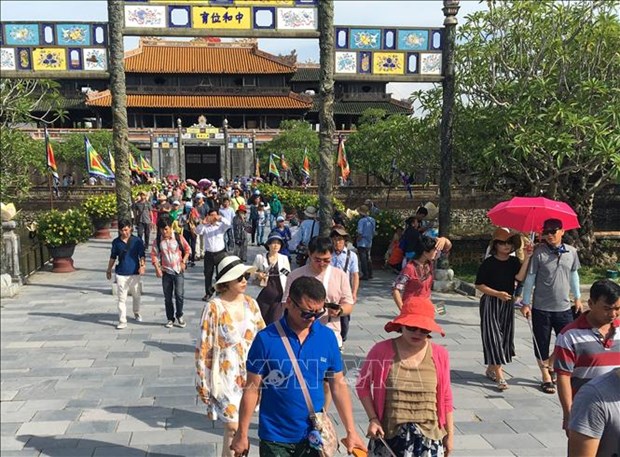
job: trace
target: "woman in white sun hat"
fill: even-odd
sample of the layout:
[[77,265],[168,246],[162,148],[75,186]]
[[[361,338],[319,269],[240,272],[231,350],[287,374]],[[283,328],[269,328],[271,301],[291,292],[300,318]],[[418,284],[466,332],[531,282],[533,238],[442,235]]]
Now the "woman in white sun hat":
[[215,287],[217,295],[205,305],[200,323],[200,331],[195,353],[197,373],[197,390],[200,397],[207,406],[207,415],[210,420],[221,420],[224,424],[222,456],[231,456],[230,443],[238,427],[239,407],[247,375],[246,368],[247,353],[256,335],[265,325],[257,301],[245,294],[250,276],[256,268],[245,265],[237,256],[227,256],[217,265]]

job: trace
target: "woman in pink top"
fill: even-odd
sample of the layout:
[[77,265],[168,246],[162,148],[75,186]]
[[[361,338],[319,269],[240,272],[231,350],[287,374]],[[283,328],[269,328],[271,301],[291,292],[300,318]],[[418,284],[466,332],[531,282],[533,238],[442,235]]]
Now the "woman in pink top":
[[371,439],[369,446],[369,455],[380,456],[391,456],[390,450],[400,457],[431,457],[448,456],[453,448],[453,406],[450,379],[449,356],[445,348],[431,342],[429,333],[437,332],[444,336],[443,329],[434,321],[434,307],[429,298],[411,297],[406,299],[399,316],[385,326],[386,332],[399,332],[399,337],[378,342],[369,352],[361,369],[356,388],[358,396],[369,418],[367,434]]
[[415,252],[414,256],[401,271],[395,280],[392,286],[392,296],[399,310],[403,308],[403,303],[409,296],[430,298],[433,280],[433,265],[438,252],[448,252],[452,246],[451,242],[447,238],[441,237],[435,239],[430,237],[422,236],[420,246],[422,252]]

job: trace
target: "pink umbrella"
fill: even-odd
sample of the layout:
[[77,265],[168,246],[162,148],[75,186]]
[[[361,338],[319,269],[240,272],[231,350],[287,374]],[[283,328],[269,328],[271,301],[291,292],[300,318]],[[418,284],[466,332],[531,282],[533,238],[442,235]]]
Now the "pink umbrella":
[[198,185],[201,189],[202,188],[209,186],[211,183],[211,181],[205,178],[203,178],[198,181]]
[[192,185],[192,186],[196,186],[198,185],[196,181],[190,178],[188,178],[187,180],[186,178],[186,183]]
[[491,209],[487,214],[493,224],[498,226],[510,228],[523,232],[533,232],[542,230],[544,221],[551,218],[559,219],[562,223],[563,229],[568,230],[580,227],[577,216],[571,207],[566,203],[548,199],[543,197],[515,197],[508,201],[501,202]]

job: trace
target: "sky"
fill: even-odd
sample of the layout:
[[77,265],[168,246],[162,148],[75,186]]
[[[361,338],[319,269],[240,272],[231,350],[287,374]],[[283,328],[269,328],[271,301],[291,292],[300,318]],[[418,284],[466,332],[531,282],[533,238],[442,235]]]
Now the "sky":
[[[441,27],[444,19],[441,0],[362,1],[356,0],[335,0],[334,5],[334,25],[345,25],[415,27]],[[107,21],[107,2],[103,0],[62,1],[46,0],[32,1],[20,0],[0,0],[0,14],[2,22],[19,21]],[[319,61],[318,39],[259,39],[259,49],[274,54],[288,54],[295,48],[298,58],[298,62]],[[430,84],[416,83],[389,83],[388,90],[396,99],[406,99],[414,91],[430,87]],[[462,0],[458,17],[461,22],[467,14],[486,8],[486,2],[475,0]],[[125,37],[125,50],[136,48],[139,41],[137,37]]]

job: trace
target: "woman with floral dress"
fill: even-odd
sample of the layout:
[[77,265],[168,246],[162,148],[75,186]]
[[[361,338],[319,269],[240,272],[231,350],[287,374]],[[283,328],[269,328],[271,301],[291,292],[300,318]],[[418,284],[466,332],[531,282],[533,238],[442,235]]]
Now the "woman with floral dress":
[[205,305],[200,323],[200,332],[195,353],[197,373],[197,390],[201,399],[207,406],[207,415],[209,419],[223,421],[224,427],[222,457],[234,456],[229,447],[238,426],[239,414],[239,406],[245,385],[247,373],[246,368],[247,353],[256,335],[265,325],[256,301],[245,294],[248,280],[255,269],[245,265],[237,256],[227,256],[218,263],[215,286],[217,295]]

